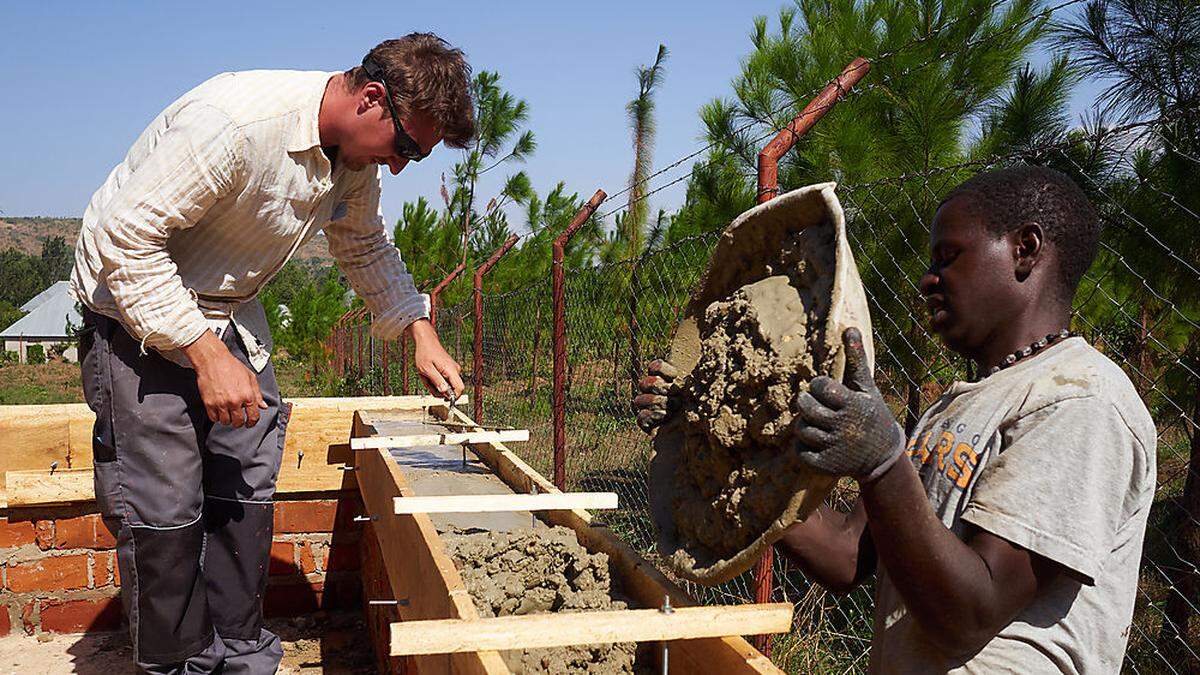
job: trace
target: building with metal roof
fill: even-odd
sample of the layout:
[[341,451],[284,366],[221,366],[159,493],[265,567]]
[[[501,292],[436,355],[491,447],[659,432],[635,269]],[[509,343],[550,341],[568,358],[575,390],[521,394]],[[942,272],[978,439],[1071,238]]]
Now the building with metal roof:
[[79,327],[83,320],[77,308],[77,301],[70,291],[69,281],[58,281],[37,295],[21,307],[27,314],[0,332],[0,338],[4,343],[5,350],[18,352],[20,362],[26,363],[28,346],[41,344],[48,355],[52,346],[63,344],[71,345],[63,354],[68,361],[77,361],[76,339],[70,333],[69,326]]

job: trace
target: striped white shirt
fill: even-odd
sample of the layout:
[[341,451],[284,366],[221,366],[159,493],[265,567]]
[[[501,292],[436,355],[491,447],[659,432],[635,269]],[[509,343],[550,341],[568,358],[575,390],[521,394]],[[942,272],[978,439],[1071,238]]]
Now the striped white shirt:
[[257,370],[265,366],[271,342],[256,295],[303,243],[323,229],[334,258],[374,315],[372,332],[382,339],[394,339],[415,319],[429,316],[429,297],[419,294],[398,253],[387,237],[379,202],[381,187],[379,168],[353,171],[339,164],[335,170],[320,148],[318,113],[327,82],[335,72],[249,71],[220,74],[185,94],[154,119],[91,200],[84,216],[71,283],[76,297],[94,311],[120,320],[133,336],[177,362],[186,363],[178,349],[195,341],[209,328],[220,330],[232,321],[242,335]]

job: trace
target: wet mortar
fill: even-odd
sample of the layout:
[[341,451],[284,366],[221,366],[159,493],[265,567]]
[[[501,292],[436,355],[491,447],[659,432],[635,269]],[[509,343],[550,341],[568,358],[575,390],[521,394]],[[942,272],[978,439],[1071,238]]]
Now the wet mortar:
[[791,403],[815,375],[829,371],[835,349],[825,331],[833,290],[836,240],[832,223],[827,222],[800,230],[786,242],[765,278],[739,287],[724,298],[709,304],[699,322],[700,352],[696,366],[679,383],[682,403],[679,468],[673,475],[672,508],[679,546],[672,564],[685,570],[729,558],[750,546],[780,515],[801,485],[798,479],[806,474],[790,447]]

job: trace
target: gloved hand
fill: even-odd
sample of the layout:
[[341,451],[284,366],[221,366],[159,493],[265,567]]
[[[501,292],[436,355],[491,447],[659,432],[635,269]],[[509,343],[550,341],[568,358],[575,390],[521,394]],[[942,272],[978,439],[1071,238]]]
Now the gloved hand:
[[639,381],[637,386],[640,393],[633,399],[633,407],[639,427],[648,434],[664,422],[680,408],[677,397],[678,391],[675,381],[679,374],[678,369],[667,361],[659,359],[651,362],[648,366],[648,374]]
[[793,432],[799,457],[804,464],[820,472],[835,476],[850,476],[862,482],[868,482],[882,475],[905,452],[904,434],[876,386],[868,365],[860,331],[849,327],[842,333],[847,365],[842,384],[824,376],[812,379],[809,391],[798,394],[793,405]]

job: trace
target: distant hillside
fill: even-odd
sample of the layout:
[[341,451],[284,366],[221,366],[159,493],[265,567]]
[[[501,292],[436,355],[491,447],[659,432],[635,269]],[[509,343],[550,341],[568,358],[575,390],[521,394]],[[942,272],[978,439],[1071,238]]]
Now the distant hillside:
[[[0,250],[15,248],[29,255],[40,255],[43,241],[58,236],[63,237],[69,246],[74,247],[81,224],[80,218],[16,217],[0,218]],[[333,264],[324,235],[320,233],[298,251],[294,259],[309,268],[319,268]]]
[[39,255],[42,249],[42,241],[57,236],[63,237],[67,244],[73,247],[81,225],[81,218],[61,218],[27,217],[15,218],[7,217],[0,220],[0,250],[14,248],[30,255]]

